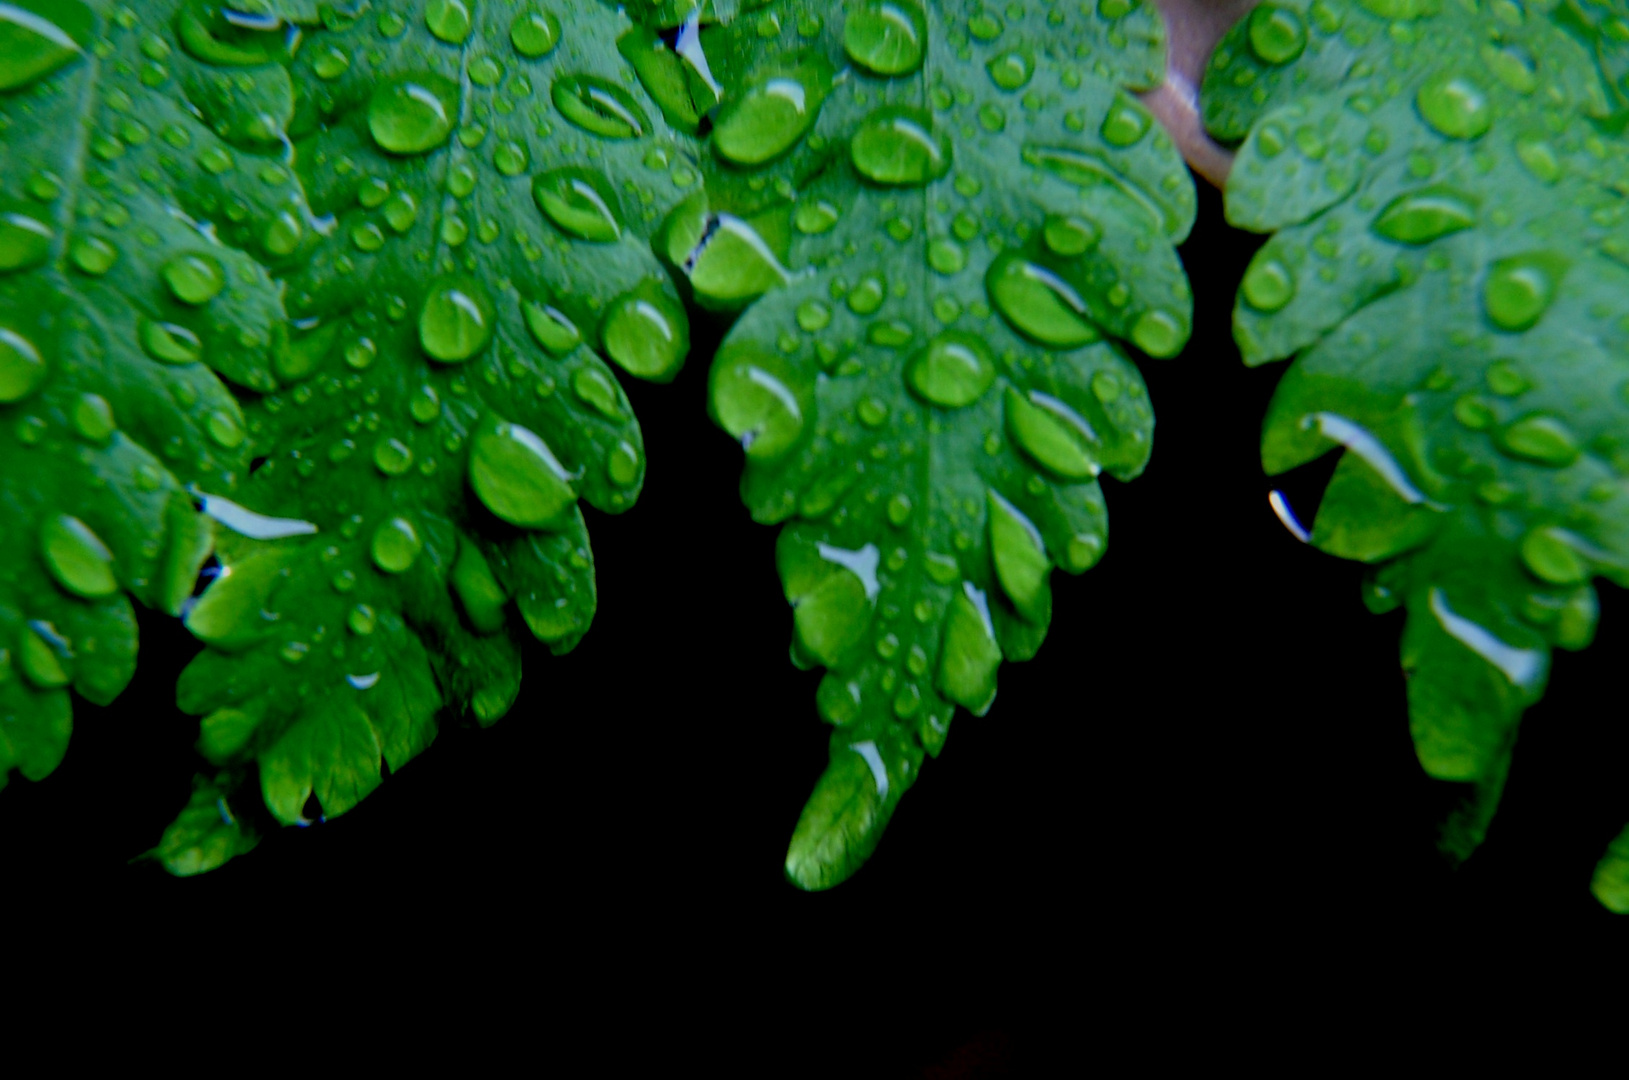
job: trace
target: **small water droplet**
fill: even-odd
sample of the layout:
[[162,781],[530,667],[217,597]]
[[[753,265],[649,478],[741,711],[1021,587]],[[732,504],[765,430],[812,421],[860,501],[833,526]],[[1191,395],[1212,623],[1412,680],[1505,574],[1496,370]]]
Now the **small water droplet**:
[[1420,114],[1430,126],[1446,137],[1464,140],[1474,139],[1487,132],[1493,121],[1492,107],[1486,95],[1478,85],[1463,75],[1444,73],[1434,77],[1421,86],[1416,96],[1416,104]]
[[92,276],[101,276],[111,270],[119,258],[119,250],[110,241],[98,236],[83,235],[75,238],[69,253],[74,266],[83,273]]
[[0,403],[13,403],[28,397],[43,381],[47,373],[47,364],[33,343],[12,329],[0,325]]
[[619,441],[607,457],[607,475],[616,486],[625,488],[632,485],[639,477],[640,458],[637,449],[625,441]]
[[431,357],[444,363],[462,363],[483,350],[490,340],[495,322],[494,310],[483,287],[473,280],[455,276],[438,279],[430,288],[419,316],[419,338],[424,351]]
[[1248,39],[1251,52],[1264,63],[1277,66],[1289,63],[1301,55],[1306,46],[1307,34],[1305,24],[1296,12],[1274,4],[1259,4],[1252,12],[1249,20]]
[[160,322],[155,320],[142,320],[139,326],[138,333],[144,351],[152,358],[162,363],[177,365],[194,363],[201,359],[203,352],[201,340],[189,329],[177,324]]
[[997,371],[984,342],[973,335],[957,331],[945,331],[936,336],[908,362],[905,374],[908,385],[922,399],[932,404],[949,409],[964,407],[979,399],[994,381]]
[[450,135],[457,117],[458,85],[443,76],[425,73],[399,76],[380,84],[374,92],[369,106],[368,119],[370,134],[381,149],[394,154],[410,155],[424,153],[441,145]]
[[385,521],[376,528],[371,538],[370,553],[375,564],[384,572],[394,574],[404,573],[413,565],[423,548],[423,541],[413,523],[405,517],[398,516]]
[[[0,273],[26,269],[40,265],[48,258],[54,233],[47,223],[20,211],[2,211],[0,215]],[[0,6],[0,32],[9,24],[5,21],[4,6]],[[0,48],[4,40],[0,39]]]
[[844,25],[843,38],[845,51],[854,62],[879,75],[898,76],[915,71],[923,61],[927,30],[922,12],[915,5],[891,0],[871,0],[849,13]]
[[1555,417],[1541,414],[1530,414],[1519,419],[1502,430],[1498,437],[1499,447],[1511,455],[1551,467],[1563,467],[1575,461],[1580,453],[1576,438],[1570,428],[1561,420]]
[[425,24],[438,39],[449,44],[460,44],[468,38],[472,27],[472,18],[470,10],[463,0],[429,0],[425,10]]
[[366,604],[356,604],[347,615],[347,624],[351,631],[358,636],[368,636],[374,632],[376,625],[376,614],[373,608]]
[[1538,322],[1552,302],[1559,279],[1565,268],[1565,262],[1557,256],[1546,253],[1532,253],[1497,260],[1490,268],[1484,286],[1483,299],[1488,318],[1500,329],[1511,331],[1526,330]]
[[1473,226],[1476,222],[1476,207],[1469,199],[1450,189],[1433,187],[1400,196],[1391,201],[1374,221],[1373,228],[1376,233],[1388,239],[1414,245],[1423,244]]
[[517,15],[510,26],[510,40],[517,52],[528,58],[535,59],[545,56],[557,46],[561,37],[561,26],[557,17],[550,11],[541,11],[533,9]]
[[412,465],[414,458],[412,449],[398,438],[388,438],[380,441],[374,447],[373,460],[380,472],[388,476],[399,476],[406,472]]
[[1141,313],[1133,325],[1131,332],[1131,340],[1137,347],[1150,356],[1158,358],[1169,358],[1177,355],[1186,339],[1188,328],[1184,320],[1172,312],[1156,308]]
[[850,142],[851,156],[856,169],[864,176],[878,184],[912,186],[925,184],[944,175],[951,167],[952,151],[949,138],[933,134],[931,119],[919,110],[903,107],[886,107],[875,111],[864,120]]
[[82,438],[95,443],[105,443],[118,428],[110,403],[103,397],[93,393],[83,393],[75,400],[72,412],[72,420],[75,430]]
[[1106,115],[1100,129],[1100,135],[1108,145],[1120,148],[1128,147],[1136,144],[1145,136],[1152,126],[1152,116],[1147,110],[1124,95],[1119,95]]
[[1049,251],[1062,257],[1073,258],[1094,249],[1100,241],[1102,231],[1094,222],[1075,216],[1048,215],[1043,228],[1043,239]]
[[798,231],[808,235],[817,235],[830,231],[840,219],[841,212],[836,205],[825,200],[811,199],[798,203],[793,215],[793,222]]
[[1290,302],[1296,292],[1296,282],[1290,271],[1281,261],[1267,254],[1264,249],[1263,255],[1253,259],[1242,281],[1242,294],[1249,305],[1259,311],[1266,313],[1278,311]]
[[1017,51],[1008,51],[990,60],[987,65],[987,71],[993,83],[999,88],[1006,91],[1013,91],[1026,86],[1034,74],[1034,61],[1028,54]]
[[57,515],[45,518],[40,531],[41,553],[53,577],[63,589],[76,596],[88,599],[104,598],[115,594],[119,588],[114,569],[113,555],[104,542],[80,519],[65,515]]
[[182,302],[193,306],[205,304],[219,294],[225,285],[225,276],[220,264],[211,256],[199,253],[191,253],[174,257],[163,266],[161,273],[171,293]]

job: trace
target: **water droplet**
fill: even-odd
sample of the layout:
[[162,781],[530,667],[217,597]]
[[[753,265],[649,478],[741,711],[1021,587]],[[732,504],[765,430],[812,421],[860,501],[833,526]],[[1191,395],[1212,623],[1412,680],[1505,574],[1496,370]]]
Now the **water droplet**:
[[[10,91],[26,85],[60,68],[79,56],[83,50],[81,43],[90,40],[95,20],[89,8],[78,0],[51,0],[47,3],[0,4],[0,91]],[[50,18],[45,17],[37,8],[50,12]]]
[[372,635],[376,626],[376,614],[373,608],[366,604],[356,604],[347,615],[347,623],[351,631],[358,636]]
[[1005,252],[993,261],[986,275],[986,288],[993,304],[1016,329],[1040,343],[1059,348],[1071,348],[1098,340],[1100,335],[1090,321],[1085,304],[1074,289],[1050,270],[1029,262],[1017,252]]
[[1568,426],[1558,418],[1541,414],[1532,414],[1519,419],[1505,428],[1498,436],[1499,447],[1511,455],[1551,467],[1563,467],[1575,461],[1580,453],[1576,438]]
[[43,381],[47,372],[47,364],[31,341],[9,328],[0,324],[0,403],[13,403],[28,397]]
[[1278,311],[1290,302],[1296,292],[1296,282],[1290,271],[1281,261],[1267,254],[1264,249],[1263,256],[1253,259],[1242,281],[1242,293],[1247,303],[1256,310],[1267,313]]
[[444,363],[460,363],[473,357],[486,346],[492,335],[495,319],[493,308],[484,289],[472,280],[456,276],[438,279],[430,288],[419,317],[419,338],[424,351],[431,357]]
[[1518,157],[1528,172],[1537,179],[1546,184],[1553,184],[1561,177],[1563,169],[1553,147],[1542,139],[1532,136],[1523,136],[1516,141],[1516,148]]
[[862,123],[850,143],[851,156],[857,171],[875,183],[889,185],[922,185],[943,176],[951,167],[952,151],[949,139],[933,135],[931,120],[921,111],[904,107],[886,107],[875,111]]
[[555,356],[562,356],[574,349],[581,342],[581,335],[577,328],[567,316],[553,307],[526,300],[522,306],[523,317],[530,332],[539,345]]
[[303,232],[303,227],[298,218],[288,211],[281,211],[271,216],[262,232],[261,243],[266,253],[274,258],[280,258],[290,255],[298,248]]
[[928,263],[936,272],[948,276],[959,272],[966,266],[966,253],[958,243],[946,237],[939,237],[928,244],[927,255]]
[[525,146],[517,142],[505,141],[499,143],[494,153],[494,164],[500,174],[506,176],[516,176],[525,171],[529,163],[529,158]]
[[1489,367],[1486,376],[1489,387],[1493,392],[1502,396],[1516,396],[1530,389],[1532,384],[1516,364],[1510,361],[1498,361]]
[[75,238],[69,253],[74,266],[86,275],[101,276],[111,270],[119,258],[119,250],[111,243],[103,238],[95,236],[80,236]]
[[841,212],[836,205],[824,200],[806,200],[798,204],[793,215],[793,222],[798,231],[807,235],[817,235],[830,231],[840,219]]
[[908,362],[905,374],[908,385],[922,399],[932,404],[949,409],[964,407],[979,399],[995,379],[996,369],[984,341],[973,335],[956,331],[945,331],[936,336]]
[[[890,499],[887,508],[887,515],[891,523],[897,527],[903,527],[910,518],[913,508],[911,500],[907,495],[900,493]],[[893,567],[897,570],[901,567]]]
[[360,250],[366,252],[373,252],[379,250],[385,242],[385,235],[376,222],[364,221],[355,225],[351,231],[351,238],[354,245]]
[[610,420],[621,420],[624,415],[615,381],[594,365],[589,364],[581,366],[573,373],[571,383],[574,394],[582,401]]
[[867,315],[875,313],[880,307],[886,296],[886,288],[881,278],[874,275],[866,275],[847,294],[846,304],[854,314]]
[[812,407],[812,397],[797,393],[801,385],[781,358],[746,347],[725,346],[716,357],[709,378],[709,410],[716,423],[741,443],[749,459],[768,462],[782,456],[798,442]]
[[313,71],[321,80],[334,80],[347,71],[350,65],[350,57],[346,52],[336,46],[330,46],[317,55],[312,64]]
[[1133,146],[1144,137],[1152,125],[1152,116],[1147,110],[1124,95],[1119,95],[1105,117],[1100,129],[1101,136],[1108,145],[1121,148]]
[[177,365],[194,363],[201,359],[203,352],[202,342],[190,329],[177,324],[160,322],[155,320],[141,320],[138,332],[143,350],[152,358],[163,363]]
[[620,211],[615,194],[608,183],[596,173],[577,167],[562,167],[543,173],[534,178],[532,187],[534,200],[548,219],[566,234],[593,242],[612,242],[621,236]]
[[768,242],[750,222],[728,214],[718,214],[715,226],[700,249],[692,255],[687,264],[688,276],[697,296],[716,308],[733,309],[777,286],[784,285],[791,277]]
[[993,83],[1002,90],[1011,91],[1019,89],[1026,85],[1033,76],[1034,68],[1033,58],[1024,53],[1010,50],[990,60],[987,65],[987,70]]
[[738,94],[728,99],[718,113],[712,135],[713,146],[723,158],[739,165],[756,166],[778,157],[796,143],[815,121],[830,84],[830,69],[823,64],[811,61],[789,71],[774,73],[754,79]]
[[631,375],[655,381],[666,381],[678,372],[688,351],[689,327],[683,308],[651,278],[616,298],[608,307],[601,328],[601,337],[607,355]]
[[1532,253],[1500,259],[1491,265],[1484,287],[1484,305],[1489,319],[1500,329],[1511,331],[1525,330],[1536,324],[1552,302],[1559,279],[1565,268],[1565,262],[1557,256],[1546,253]]
[[243,443],[245,437],[243,429],[237,418],[231,413],[221,410],[210,412],[205,424],[206,432],[211,441],[223,449],[230,450],[235,449]]
[[219,294],[225,285],[225,276],[220,264],[212,256],[196,253],[177,256],[163,266],[161,273],[171,293],[182,302],[194,306],[206,303]]
[[472,27],[471,12],[463,0],[429,0],[425,10],[425,24],[437,38],[450,44],[460,44],[468,38]]
[[517,52],[526,57],[534,59],[544,57],[556,47],[561,37],[561,26],[557,17],[550,11],[539,11],[534,9],[522,13],[514,18],[510,28],[510,40]]
[[375,142],[385,151],[401,155],[421,154],[440,146],[450,135],[456,120],[459,95],[457,84],[441,76],[427,73],[395,77],[379,85],[372,96],[368,113],[369,130]]
[[[0,211],[0,273],[31,268],[43,263],[49,255],[54,233],[47,223],[19,211]],[[0,5],[0,34],[9,24],[4,13],[10,5]],[[5,45],[0,37],[0,49]]]
[[1390,202],[1374,221],[1373,228],[1376,233],[1388,239],[1407,244],[1423,244],[1473,226],[1476,222],[1476,208],[1469,199],[1448,188],[1428,188],[1398,197]]
[[979,716],[987,712],[996,695],[996,675],[1002,655],[996,641],[985,594],[966,581],[954,596],[945,617],[937,685],[943,694]]
[[516,424],[495,421],[478,428],[472,441],[469,459],[469,481],[480,500],[498,517],[514,525],[533,529],[558,528],[565,524],[577,498],[570,483],[576,478],[561,465],[545,442],[531,430]]
[[1059,256],[1070,258],[1078,256],[1094,249],[1101,239],[1101,230],[1094,222],[1075,216],[1048,215],[1043,228],[1043,238],[1048,250]]
[[1534,92],[1538,85],[1536,62],[1520,45],[1509,45],[1501,48],[1490,43],[1483,46],[1480,57],[1498,79],[1506,86],[1520,94],[1526,95]]
[[115,576],[113,555],[105,544],[83,521],[71,516],[58,515],[45,518],[40,531],[41,553],[53,577],[63,589],[76,596],[88,599],[104,598],[115,594],[119,587]]
[[551,97],[556,107],[567,120],[578,127],[602,137],[614,139],[631,139],[644,135],[649,129],[648,121],[635,100],[627,91],[604,79],[587,75],[574,75],[555,79],[551,87]]
[[397,192],[384,202],[381,212],[392,229],[399,234],[403,233],[416,222],[417,204],[413,197],[405,192]]
[[384,572],[394,574],[404,573],[413,565],[423,548],[423,541],[413,523],[405,517],[396,516],[377,526],[371,538],[370,551],[374,563]]
[[89,441],[104,444],[118,428],[110,403],[102,396],[92,393],[83,393],[75,400],[72,412],[72,422],[78,434]]
[[845,22],[843,36],[845,51],[854,62],[879,75],[900,76],[914,71],[922,64],[927,31],[923,14],[914,5],[890,0],[871,0],[849,14]]
[[1545,581],[1559,585],[1579,584],[1590,577],[1590,568],[1570,540],[1570,534],[1558,528],[1547,526],[1533,529],[1524,536],[1519,549],[1522,560],[1533,574]]
[[1026,398],[1010,386],[1004,394],[1004,410],[1008,437],[1036,462],[1060,478],[1068,480],[1083,480],[1095,477],[1101,469],[1089,448],[1097,440],[1088,423],[1062,403],[1045,395],[1033,392]]
[[625,441],[619,441],[607,457],[607,475],[615,486],[627,488],[638,480],[640,459],[637,449]]
[[1271,3],[1258,5],[1252,12],[1249,20],[1248,37],[1251,52],[1264,63],[1271,65],[1284,65],[1298,58],[1305,48],[1307,39],[1306,28],[1299,15],[1290,10]]
[[1183,319],[1174,313],[1160,309],[1151,309],[1139,315],[1131,330],[1131,340],[1137,347],[1150,356],[1158,358],[1169,358],[1177,355],[1186,339],[1188,329]]
[[388,476],[399,476],[406,472],[412,465],[414,458],[412,449],[398,438],[388,438],[380,441],[374,446],[373,459],[378,470]]
[[809,333],[815,333],[827,326],[831,319],[831,310],[826,304],[813,300],[808,300],[800,304],[795,314],[799,327]]
[[36,620],[28,623],[28,629],[21,634],[19,660],[24,675],[37,689],[53,689],[67,686],[71,681],[69,665],[73,655],[68,639],[59,633],[51,622]]
[[987,497],[991,554],[1000,586],[1022,618],[1034,625],[1044,626],[1050,621],[1051,599],[1047,581],[1050,565],[1039,530],[1023,513],[992,489]]
[[1444,73],[1434,77],[1421,86],[1416,96],[1416,104],[1420,114],[1430,126],[1446,137],[1465,140],[1477,138],[1489,129],[1493,120],[1492,107],[1486,95],[1478,85],[1463,75]]

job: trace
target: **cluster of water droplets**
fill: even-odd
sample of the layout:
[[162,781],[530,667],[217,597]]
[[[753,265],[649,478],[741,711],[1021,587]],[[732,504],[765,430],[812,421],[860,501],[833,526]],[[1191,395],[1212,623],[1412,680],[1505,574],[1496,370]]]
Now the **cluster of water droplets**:
[[1503,0],[1439,11],[1385,1],[1262,4],[1219,48],[1206,81],[1206,116],[1218,134],[1247,138],[1229,186],[1229,219],[1275,233],[1245,274],[1234,326],[1248,363],[1301,354],[1276,396],[1263,444],[1269,470],[1286,470],[1338,444],[1346,449],[1310,538],[1334,553],[1384,564],[1368,594],[1376,611],[1406,603],[1411,613],[1405,647],[1419,756],[1431,773],[1463,780],[1488,774],[1522,709],[1541,693],[1550,644],[1579,649],[1591,639],[1595,617],[1592,575],[1629,579],[1629,449],[1624,443],[1629,331],[1621,177],[1628,147],[1589,120],[1602,101],[1591,59],[1539,7]]

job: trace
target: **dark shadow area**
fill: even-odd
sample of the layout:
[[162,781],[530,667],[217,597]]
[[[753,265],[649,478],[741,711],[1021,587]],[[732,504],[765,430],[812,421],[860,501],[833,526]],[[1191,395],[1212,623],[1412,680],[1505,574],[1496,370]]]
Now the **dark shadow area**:
[[[781,880],[782,853],[805,796],[825,763],[827,735],[812,700],[818,676],[789,664],[790,617],[774,570],[772,530],[752,524],[737,497],[740,450],[705,419],[706,362],[719,328],[696,326],[695,359],[672,387],[629,385],[651,462],[639,505],[619,517],[589,514],[600,589],[594,629],[566,658],[529,646],[525,682],[512,713],[488,732],[448,725],[435,745],[344,818],[303,830],[284,830],[220,872],[185,882],[124,861],[149,846],[188,796],[197,723],[173,709],[174,677],[195,647],[174,622],[143,615],[141,674],[113,709],[77,704],[74,742],[60,771],[40,785],[16,779],[0,798],[0,868],[10,903],[96,898],[108,933],[182,942],[208,964],[214,948],[265,965],[274,940],[301,938],[303,971],[441,956],[630,989],[741,972],[803,986],[788,1002],[785,1035],[804,1045],[893,1008],[877,1070],[894,1075],[975,1076],[946,1062],[1005,1056],[1013,1076],[1082,1015],[1053,1028],[1028,1007],[1110,992],[1127,1008],[1170,992],[1173,965],[1208,969],[1210,957],[1286,958],[1328,968],[1343,947],[1373,942],[1449,975],[1464,950],[1494,957],[1524,941],[1625,937],[1586,890],[1599,851],[1629,817],[1629,739],[1616,682],[1629,640],[1629,602],[1605,588],[1600,639],[1586,654],[1559,656],[1546,700],[1527,715],[1503,807],[1483,851],[1454,871],[1434,852],[1437,821],[1455,793],[1424,778],[1410,748],[1397,644],[1401,616],[1371,617],[1359,599],[1360,570],[1296,542],[1270,511],[1256,449],[1260,422],[1282,366],[1246,371],[1230,341],[1230,300],[1257,241],[1224,226],[1217,193],[1201,186],[1201,224],[1181,252],[1200,298],[1192,346],[1176,360],[1143,364],[1159,419],[1152,463],[1135,483],[1107,482],[1112,541],[1101,565],[1079,579],[1058,575],[1052,634],[1035,661],[1002,667],[999,700],[984,719],[959,715],[941,759],[929,763],[868,868],[827,895],[802,895]],[[839,993],[815,1020],[804,997]],[[1309,526],[1316,485],[1294,503]]]

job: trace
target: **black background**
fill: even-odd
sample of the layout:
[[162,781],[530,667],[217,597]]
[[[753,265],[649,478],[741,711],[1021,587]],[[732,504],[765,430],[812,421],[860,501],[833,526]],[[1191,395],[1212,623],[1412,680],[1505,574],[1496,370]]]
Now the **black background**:
[[[148,938],[298,973],[374,967],[392,958],[444,956],[514,968],[553,987],[580,976],[628,988],[717,971],[727,956],[810,987],[844,986],[841,1009],[783,1007],[793,1061],[843,1030],[872,1025],[870,999],[921,1008],[924,1021],[899,1026],[878,1069],[950,1075],[972,1055],[1019,1061],[1043,1028],[1030,1004],[1087,997],[1114,979],[1160,978],[1205,956],[1288,957],[1317,969],[1343,946],[1375,941],[1431,966],[1547,940],[1596,949],[1627,934],[1587,893],[1594,860],[1629,816],[1629,737],[1622,680],[1629,602],[1605,588],[1600,636],[1589,652],[1557,655],[1547,698],[1527,715],[1503,807],[1483,850],[1454,871],[1434,851],[1437,821],[1458,793],[1421,775],[1410,746],[1397,648],[1402,615],[1370,616],[1359,602],[1359,569],[1295,542],[1269,511],[1257,453],[1259,423],[1283,365],[1247,371],[1230,342],[1230,302],[1257,239],[1226,228],[1216,194],[1202,184],[1201,224],[1181,251],[1199,298],[1192,344],[1177,360],[1143,363],[1159,422],[1148,471],[1131,485],[1105,479],[1111,522],[1108,556],[1083,578],[1053,575],[1057,615],[1036,660],[1002,667],[998,702],[986,718],[959,717],[941,759],[928,763],[868,867],[834,892],[806,896],[782,882],[780,860],[802,802],[825,762],[827,733],[812,705],[818,674],[796,672],[786,657],[792,623],[773,566],[773,532],[752,524],[737,498],[740,450],[705,418],[705,362],[695,360],[672,387],[630,386],[651,461],[641,502],[620,518],[590,513],[601,601],[592,632],[564,659],[531,648],[521,700],[493,730],[445,728],[436,745],[342,819],[303,831],[283,830],[219,872],[185,881],[125,860],[150,846],[188,795],[197,722],[173,709],[174,676],[196,648],[174,622],[143,615],[141,672],[112,709],[77,703],[74,739],[63,766],[42,784],[14,780],[0,798],[0,875],[8,905],[89,903],[114,938]],[[1334,457],[1279,482],[1309,524]],[[718,330],[698,327],[695,355],[705,357]]]

